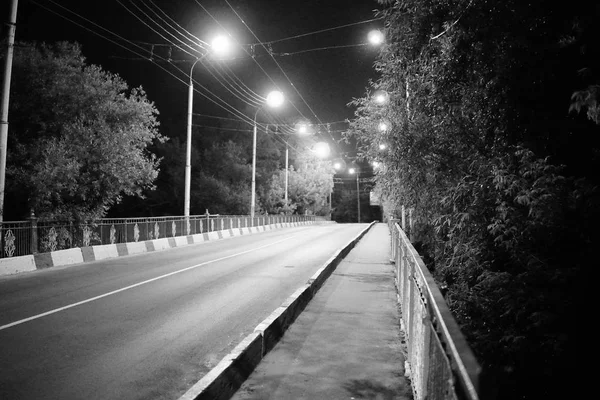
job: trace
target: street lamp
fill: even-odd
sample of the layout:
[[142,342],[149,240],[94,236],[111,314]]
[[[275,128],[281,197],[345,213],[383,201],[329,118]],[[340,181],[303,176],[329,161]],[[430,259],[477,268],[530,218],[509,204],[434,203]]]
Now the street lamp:
[[382,90],[377,90],[372,97],[374,102],[378,105],[384,105],[388,103],[389,101],[389,95],[386,91]]
[[184,216],[186,219],[186,226],[187,234],[190,234],[189,218],[190,212],[190,200],[191,178],[191,159],[192,125],[193,103],[193,74],[194,68],[199,61],[201,62],[204,58],[210,54],[219,55],[227,54],[230,50],[230,42],[226,36],[218,36],[213,39],[210,50],[195,60],[191,67],[189,76],[188,95],[187,127],[186,148],[185,181],[184,206]]
[[382,32],[378,30],[373,30],[368,33],[368,40],[371,44],[376,46],[382,44],[384,41],[384,36]]
[[349,171],[350,174],[356,174],[356,178],[357,196],[357,201],[358,219],[358,223],[362,222],[361,221],[360,212],[360,198],[359,179],[359,170],[356,168],[350,168]]
[[388,123],[384,121],[383,121],[378,124],[378,129],[380,132],[384,132],[388,131],[389,127]]
[[[285,185],[284,198],[284,202],[286,209],[287,214],[288,198],[288,194],[289,172],[289,146],[287,142],[286,143],[285,168]],[[310,134],[310,122],[300,121],[295,124],[295,129],[298,134],[302,135],[306,135]]]
[[324,142],[317,142],[314,148],[314,152],[319,158],[324,159],[328,157],[331,151],[328,143]]
[[[256,190],[256,158],[257,136],[257,116],[260,110],[262,110],[262,105],[256,109],[253,121],[253,145],[252,168],[251,196],[250,215],[253,219],[255,214]],[[279,107],[283,104],[284,100],[284,96],[282,92],[278,91],[271,91],[267,96],[265,104],[270,107],[275,108]]]

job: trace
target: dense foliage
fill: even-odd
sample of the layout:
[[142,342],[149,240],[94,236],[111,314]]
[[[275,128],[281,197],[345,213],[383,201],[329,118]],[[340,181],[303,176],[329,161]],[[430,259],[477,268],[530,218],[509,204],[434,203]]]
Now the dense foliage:
[[[117,217],[181,215],[183,209],[185,165],[185,138],[167,127],[159,127],[157,110],[141,88],[130,89],[121,78],[87,63],[78,44],[62,42],[53,44],[19,43],[15,51],[11,94],[5,219],[23,219],[33,210],[38,217],[71,220],[92,219],[105,216]],[[192,149],[191,214],[203,214],[207,210],[213,214],[243,215],[250,211],[252,156],[252,128],[226,118],[222,127],[194,126],[192,130]],[[332,175],[326,165],[315,160],[308,162],[301,155],[311,146],[289,137],[285,141],[277,137],[281,133],[265,132],[263,124],[258,134],[256,180],[258,213],[273,213],[286,212],[328,214],[326,203],[332,184]],[[289,206],[284,209],[282,186],[276,177],[285,175],[283,159],[286,142],[295,144],[290,160]]]
[[329,214],[328,196],[333,189],[333,169],[329,160],[322,160],[310,153],[297,157],[297,167],[291,166],[288,172],[288,205],[285,204],[285,169],[277,172],[272,178],[268,194],[264,200],[264,207],[269,214],[290,213],[317,215],[325,215]]
[[123,195],[141,195],[143,190],[151,188],[158,172],[158,158],[146,150],[153,141],[163,140],[157,129],[157,111],[141,88],[130,89],[122,79],[93,65],[87,65],[78,45],[62,42],[51,45],[45,44],[19,43],[15,48],[13,64],[7,170],[7,220],[10,216],[21,218],[32,210],[42,218],[88,219],[103,216],[109,208],[120,201]]
[[[598,242],[597,226],[600,221],[600,201],[597,172],[600,167],[600,134],[597,97],[600,72],[598,5],[576,1],[567,3],[540,1],[401,0],[381,1],[387,41],[375,66],[381,78],[372,84],[365,98],[354,100],[357,112],[348,134],[360,141],[363,157],[383,162],[377,174],[377,191],[382,195],[386,216],[398,216],[402,205],[413,208],[416,219],[412,237],[446,295],[449,304],[483,366],[485,398],[546,398],[560,393],[568,397],[578,390],[569,369],[577,366],[583,322],[580,317],[586,308],[586,274],[591,274],[594,244]],[[377,90],[387,94],[388,102],[380,105],[373,98]],[[377,129],[381,121],[387,122],[388,130]],[[379,151],[379,143],[387,144],[387,151]]]

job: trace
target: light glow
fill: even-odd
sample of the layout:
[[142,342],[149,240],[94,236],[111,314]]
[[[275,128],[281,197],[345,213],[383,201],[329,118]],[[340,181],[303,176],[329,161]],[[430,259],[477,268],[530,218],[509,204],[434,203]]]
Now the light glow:
[[223,35],[219,35],[214,38],[211,43],[211,48],[214,53],[219,56],[223,56],[229,54],[231,51],[231,42],[228,37]]
[[282,92],[278,91],[271,91],[267,96],[266,101],[267,105],[274,108],[280,107],[283,104],[284,100],[284,96]]
[[319,158],[326,158],[328,157],[330,153],[330,149],[329,145],[325,142],[319,142],[315,144],[315,152]]
[[383,43],[384,41],[384,36],[382,32],[378,30],[373,30],[368,33],[368,41],[373,45],[379,45]]

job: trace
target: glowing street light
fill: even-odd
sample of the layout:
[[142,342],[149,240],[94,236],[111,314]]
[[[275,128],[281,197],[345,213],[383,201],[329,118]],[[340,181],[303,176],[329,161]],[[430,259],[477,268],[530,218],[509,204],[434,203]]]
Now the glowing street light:
[[388,130],[389,129],[389,125],[385,122],[380,122],[378,125],[378,129],[380,132],[384,132]]
[[275,108],[279,107],[283,104],[285,99],[283,93],[279,91],[271,91],[267,96],[266,100],[266,104],[270,107]]
[[214,54],[221,57],[231,53],[231,49],[232,45],[230,41],[227,36],[222,35],[218,35],[212,40],[211,45],[211,49]]
[[381,143],[380,145],[379,143],[379,149],[381,150],[385,150],[387,147],[385,143]]
[[315,144],[314,151],[316,155],[320,158],[324,158],[323,159],[328,157],[330,153],[330,148],[327,142],[319,142]]
[[300,135],[308,135],[312,133],[311,130],[311,125],[310,121],[301,119],[295,123],[295,131]]
[[368,40],[371,44],[376,46],[382,44],[384,41],[384,36],[382,32],[378,30],[373,30],[368,33]]
[[375,103],[379,105],[383,105],[389,102],[389,96],[387,92],[383,90],[377,90],[372,97]]
[[[254,219],[255,213],[256,191],[256,158],[257,136],[257,116],[259,112],[263,107],[264,105],[257,108],[254,116],[253,133],[253,146],[252,169],[251,194],[250,216]],[[274,108],[280,107],[284,102],[285,99],[283,93],[279,91],[271,91],[267,96],[265,103],[268,106]]]
[[230,52],[231,48],[229,39],[225,36],[218,36],[213,39],[210,50],[200,57],[196,59],[191,68],[189,76],[188,95],[187,129],[186,142],[186,153],[185,176],[184,209],[184,215],[186,219],[186,229],[188,236],[190,233],[190,227],[189,223],[190,207],[191,173],[191,148],[192,126],[193,102],[193,74],[194,68],[199,61],[201,61],[210,54],[214,54],[222,56]]

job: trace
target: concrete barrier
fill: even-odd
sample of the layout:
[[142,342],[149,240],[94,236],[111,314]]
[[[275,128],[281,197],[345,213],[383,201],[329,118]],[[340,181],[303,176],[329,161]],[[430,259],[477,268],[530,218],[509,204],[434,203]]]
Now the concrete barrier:
[[83,263],[83,257],[81,248],[74,248],[72,249],[68,249],[55,251],[50,253],[52,261],[52,266],[59,266],[75,264]]
[[[15,274],[58,266],[79,264],[80,263],[97,261],[112,258],[164,250],[172,248],[218,240],[231,237],[262,232],[276,228],[291,227],[291,223],[283,223],[261,228],[255,227],[235,228],[190,235],[156,239],[143,241],[101,245],[61,250],[51,252],[0,259],[0,276]],[[312,224],[317,224],[317,222],[306,222]]]
[[4,275],[13,274],[30,271],[36,270],[36,267],[33,255],[27,255],[23,256],[15,257],[0,259],[0,275]]

